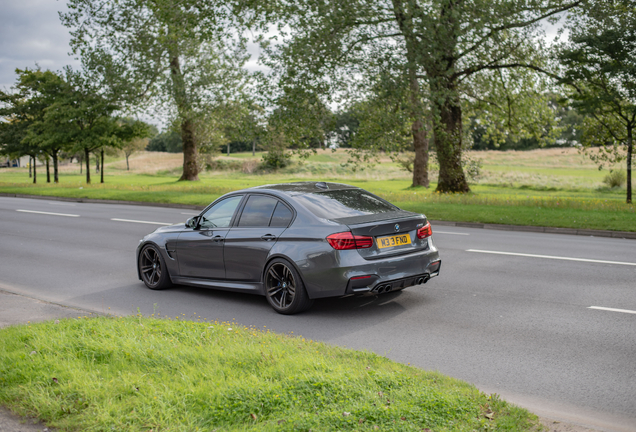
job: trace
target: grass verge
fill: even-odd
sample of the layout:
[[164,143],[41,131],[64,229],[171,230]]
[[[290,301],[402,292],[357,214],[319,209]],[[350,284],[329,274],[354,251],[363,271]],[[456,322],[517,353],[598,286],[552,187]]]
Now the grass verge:
[[[369,190],[405,209],[426,214],[430,219],[466,222],[623,231],[636,231],[636,206],[624,204],[621,193],[613,191],[569,190],[536,190],[525,187],[521,188],[479,185],[473,187],[474,192],[466,195],[439,194],[433,193],[435,185],[430,188],[410,188],[410,180],[361,180],[323,179],[328,181],[345,182]],[[222,176],[202,176],[202,181],[189,183],[177,181],[178,177],[162,175],[128,174],[106,176],[106,184],[85,184],[81,176],[66,175],[58,185],[42,183],[31,184],[24,172],[4,172],[0,180],[0,192],[32,195],[179,204],[205,206],[224,193],[248,187],[272,183],[308,180],[280,175],[247,176],[240,174],[226,174]]]
[[62,430],[193,431],[377,430],[394,431],[529,431],[540,430],[535,416],[492,395],[485,395],[469,384],[441,375],[394,362],[372,353],[349,350],[290,336],[240,326],[235,323],[206,323],[173,319],[160,319],[138,315],[124,318],[101,317],[72,319],[11,327],[0,330],[0,402],[20,414],[37,417]]

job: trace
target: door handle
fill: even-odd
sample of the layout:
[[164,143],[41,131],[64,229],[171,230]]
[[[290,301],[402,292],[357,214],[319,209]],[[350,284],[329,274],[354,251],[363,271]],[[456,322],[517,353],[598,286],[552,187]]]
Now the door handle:
[[224,240],[223,236],[219,235],[215,236],[211,239],[215,242],[220,242]]
[[276,239],[276,236],[271,234],[269,234],[261,236],[261,239],[268,241],[270,241]]

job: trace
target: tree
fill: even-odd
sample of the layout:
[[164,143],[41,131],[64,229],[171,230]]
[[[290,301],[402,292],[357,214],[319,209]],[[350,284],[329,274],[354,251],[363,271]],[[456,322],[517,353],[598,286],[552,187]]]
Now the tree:
[[[25,116],[24,104],[19,99],[13,101],[11,108],[0,108],[0,116],[4,116],[4,120],[0,121],[0,154],[8,156],[11,158],[18,158],[22,156],[29,156],[32,161],[33,171],[33,183],[37,183],[37,173],[35,163],[36,158],[40,153],[38,147],[29,143],[25,142],[28,126],[30,122],[27,115]],[[0,101],[6,100],[3,94],[0,94]],[[15,110],[7,115],[10,109]]]
[[[121,140],[120,146],[125,156],[126,160],[127,170],[129,170],[129,157],[136,152],[145,150],[149,142],[148,138],[152,133],[151,131],[154,127],[142,121],[136,120],[130,118],[126,118],[119,121],[120,127],[116,132],[116,134]],[[104,168],[102,162],[102,173]]]
[[133,138],[132,140],[128,141],[122,146],[122,150],[125,156],[126,160],[127,170],[130,170],[129,165],[129,157],[133,154],[140,151],[144,150],[148,144],[148,138]]
[[58,139],[71,143],[74,151],[83,151],[86,165],[86,182],[91,184],[90,171],[90,153],[95,151],[105,146],[119,146],[123,139],[133,139],[132,127],[128,127],[119,123],[117,118],[111,114],[120,108],[104,95],[99,93],[99,85],[93,77],[67,69],[66,80],[68,85],[64,97],[59,97],[47,113],[51,133],[56,135]]
[[[349,151],[350,159],[357,167],[362,163],[374,162],[377,152],[386,152],[411,172],[415,168],[413,160],[408,161],[400,155],[405,152],[414,152],[414,138],[413,119],[413,112],[411,108],[410,91],[398,84],[402,77],[391,74],[381,74],[371,84],[371,91],[369,97],[365,100],[354,103],[349,108],[358,120],[358,126],[350,141],[353,151]],[[413,186],[428,186],[428,162],[417,161],[418,176],[414,176]],[[423,156],[428,158],[428,140],[423,136],[426,151]],[[416,129],[417,133],[425,131],[425,126],[418,124]],[[415,179],[421,176],[426,177],[420,182]],[[360,149],[367,150],[363,152],[356,151]]]
[[[288,88],[274,100],[275,108],[269,115],[267,119],[267,131],[264,135],[264,147],[276,152],[286,149],[293,149],[302,157],[307,157],[318,148],[326,148],[329,132],[335,127],[335,117],[329,108],[316,93],[300,88]],[[307,148],[312,150],[306,153]]]
[[22,70],[16,68],[17,79],[13,92],[0,91],[0,115],[5,121],[0,122],[0,144],[2,153],[16,157],[27,155],[32,158],[34,171],[33,182],[37,183],[36,164],[36,158],[42,157],[42,151],[46,154],[52,153],[59,143],[44,142],[37,131],[42,125],[49,109],[60,94],[60,90],[63,84],[60,76],[50,71],[32,70],[28,69]]
[[181,135],[177,132],[171,129],[169,130],[158,134],[150,140],[146,149],[149,151],[167,152],[174,153],[179,153],[183,151]]
[[[564,68],[562,82],[574,88],[570,95],[573,107],[587,115],[584,141],[589,145],[601,146],[600,161],[616,162],[626,159],[627,182],[626,203],[632,203],[632,168],[634,132],[636,128],[636,7],[631,0],[601,1],[586,1],[585,6],[579,13],[572,15],[567,27],[570,33],[568,42],[560,47],[558,57]],[[622,148],[626,155],[621,154]]]
[[96,2],[92,0],[69,0],[69,12],[61,14],[62,22],[71,29],[73,52],[80,55],[85,69],[97,72],[103,76],[105,84],[118,96],[132,105],[144,99],[148,105],[162,106],[173,114],[179,125],[183,147],[184,158],[182,180],[198,180],[198,173],[196,123],[206,104],[224,99],[241,91],[241,82],[245,74],[241,67],[246,60],[245,41],[237,27],[238,22],[227,2],[220,0],[124,0],[113,2]]
[[27,131],[26,140],[39,148],[45,154],[47,170],[47,182],[49,182],[49,157],[53,161],[54,183],[59,183],[58,166],[59,153],[70,148],[71,145],[63,131],[65,125],[59,123],[58,111],[63,100],[70,90],[67,83],[62,75],[49,71],[27,71],[23,72],[23,82],[31,87],[36,97],[44,107],[43,115],[34,118]]
[[285,23],[290,30],[282,35],[285,43],[271,46],[271,62],[284,86],[300,86],[320,90],[326,95],[339,95],[334,88],[336,83],[340,92],[347,92],[343,83],[352,82],[360,76],[369,76],[367,66],[376,64],[375,59],[387,59],[391,70],[400,70],[400,92],[409,91],[413,141],[416,157],[414,184],[427,181],[423,174],[420,180],[415,178],[416,168],[427,160],[416,156],[426,154],[429,132],[426,127],[428,111],[440,168],[437,190],[443,192],[467,192],[469,188],[462,167],[464,124],[462,101],[465,87],[477,77],[500,70],[523,68],[539,72],[544,66],[539,38],[541,21],[555,16],[580,4],[579,0],[503,0],[495,4],[489,0],[401,0],[381,1],[279,0],[275,7],[282,10]]
[[332,131],[331,134],[335,136],[335,145],[339,148],[349,148],[352,146],[351,142],[357,131],[360,123],[354,112],[350,110],[340,111],[336,113],[336,122]]

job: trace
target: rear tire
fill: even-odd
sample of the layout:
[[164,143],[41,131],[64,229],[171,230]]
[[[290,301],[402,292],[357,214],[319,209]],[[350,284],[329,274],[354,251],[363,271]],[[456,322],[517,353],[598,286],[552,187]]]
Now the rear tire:
[[312,306],[313,301],[309,298],[301,278],[295,267],[286,260],[278,258],[271,261],[267,266],[264,277],[266,297],[269,303],[276,312],[287,315],[295,314],[306,310]]
[[146,245],[139,254],[138,263],[139,272],[143,281],[148,288],[155,290],[161,290],[170,287],[172,284],[165,262],[160,252],[156,246],[152,245]]

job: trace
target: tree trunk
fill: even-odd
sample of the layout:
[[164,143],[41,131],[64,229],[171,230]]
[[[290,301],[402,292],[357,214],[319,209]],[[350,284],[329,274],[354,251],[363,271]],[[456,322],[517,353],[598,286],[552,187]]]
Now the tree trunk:
[[183,166],[183,173],[179,180],[195,181],[199,180],[198,176],[197,147],[196,138],[194,132],[194,124],[192,117],[191,104],[189,103],[184,80],[180,67],[179,58],[179,53],[175,51],[171,52],[170,71],[174,90],[173,96],[177,106],[179,118],[181,119],[181,135],[183,146],[184,161]]
[[198,175],[197,152],[197,148],[193,130],[194,126],[191,120],[187,119],[183,119],[181,126],[181,131],[183,146],[184,157],[183,174],[179,180],[195,181],[199,180]]
[[633,145],[633,129],[631,123],[627,128],[627,174],[627,182],[626,203],[631,205],[632,201],[632,167]]
[[429,141],[427,136],[427,132],[422,119],[417,119],[412,125],[412,131],[415,154],[413,169],[413,177],[412,186],[423,186],[427,188],[429,187],[428,167],[429,156],[428,152],[429,146]]
[[255,140],[253,140],[252,147],[252,155],[255,156],[255,150],[256,144]]
[[58,152],[59,151],[55,150],[52,153],[53,164],[54,176],[54,183],[58,184],[59,183],[58,170]]
[[47,179],[47,183],[49,183],[51,182],[50,173],[50,167],[49,158],[47,154],[46,159],[46,169]]
[[100,171],[100,168],[99,155],[97,154],[95,154],[96,172],[97,175]]
[[413,112],[414,121],[411,128],[412,131],[415,156],[413,167],[413,179],[412,186],[420,186],[429,187],[428,166],[428,162],[429,158],[428,151],[429,144],[426,127],[423,119],[424,115],[424,109],[421,98],[419,83],[416,76],[416,71],[414,67],[409,68],[410,94]]
[[434,103],[436,117],[433,122],[435,146],[440,167],[437,192],[465,193],[470,191],[462,166],[462,136],[463,128],[461,107],[458,92],[451,83],[435,88],[431,98]]
[[35,185],[37,181],[36,164],[36,158],[37,157],[33,156],[33,182]]
[[104,184],[104,150],[102,146],[101,153],[101,164],[100,162],[101,168],[100,179],[100,183]]
[[32,178],[32,165],[33,167],[32,159],[33,158],[29,157],[29,178]]
[[230,144],[228,141],[227,148],[227,156],[230,156]]
[[86,148],[85,148],[86,168],[86,183],[89,184],[91,183],[90,174],[90,154],[88,149]]
[[125,153],[126,158],[127,170],[128,172],[129,170],[129,154],[127,153]]

